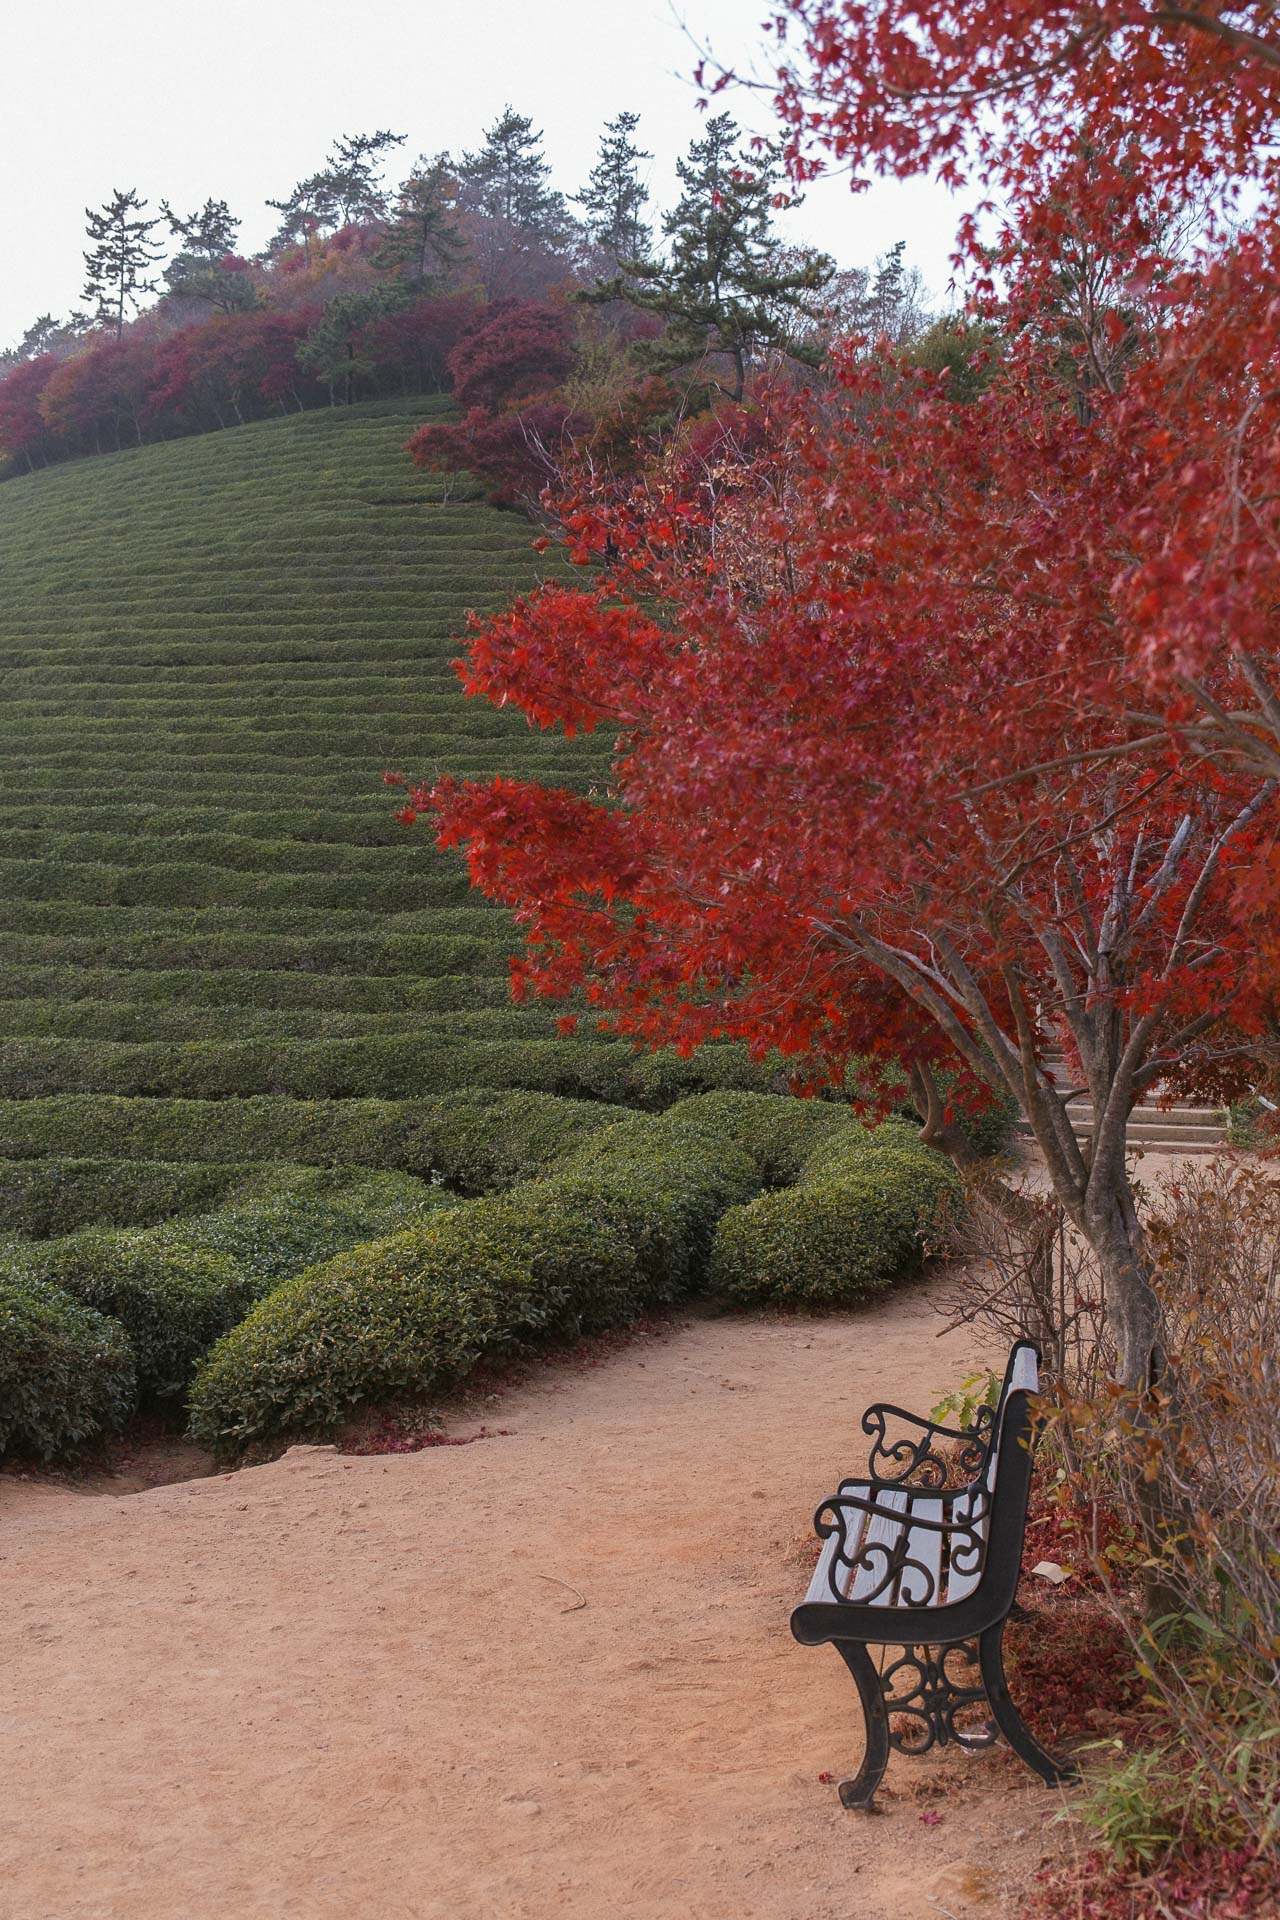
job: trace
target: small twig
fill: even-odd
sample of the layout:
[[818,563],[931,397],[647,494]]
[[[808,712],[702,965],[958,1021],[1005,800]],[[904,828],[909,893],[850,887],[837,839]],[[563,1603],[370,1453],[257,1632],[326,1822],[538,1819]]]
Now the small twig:
[[557,1577],[538,1573],[534,1577],[559,1585],[569,1592],[577,1595],[576,1603],[560,1610],[564,1614],[585,1608],[588,1603],[586,1597],[581,1594],[579,1590]]

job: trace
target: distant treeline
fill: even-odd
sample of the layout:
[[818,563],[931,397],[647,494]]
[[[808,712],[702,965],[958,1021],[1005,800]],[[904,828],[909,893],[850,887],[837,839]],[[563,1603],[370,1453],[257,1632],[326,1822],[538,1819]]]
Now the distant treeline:
[[[747,148],[729,114],[713,117],[678,165],[680,200],[651,225],[636,115],[623,113],[605,127],[591,178],[572,199],[551,188],[539,131],[508,106],[472,154],[421,156],[393,190],[383,172],[404,137],[386,130],[339,138],[322,168],[276,202],[281,226],[268,247],[253,259],[238,253],[239,222],[221,199],[184,216],[162,200],[154,218],[136,190],[119,191],[87,217],[85,309],[64,321],[44,313],[0,360],[0,471],[21,472],[74,456],[211,430],[275,414],[394,394],[453,392],[471,417],[466,449],[501,441],[505,468],[521,466],[509,450],[578,423],[632,415],[687,401],[690,391],[740,400],[754,368],[767,358],[817,366],[835,333],[908,340],[928,326],[919,279],[896,246],[873,268],[846,268],[778,236],[775,217],[787,204],[775,155]],[[542,402],[531,429],[518,421],[520,409]]]

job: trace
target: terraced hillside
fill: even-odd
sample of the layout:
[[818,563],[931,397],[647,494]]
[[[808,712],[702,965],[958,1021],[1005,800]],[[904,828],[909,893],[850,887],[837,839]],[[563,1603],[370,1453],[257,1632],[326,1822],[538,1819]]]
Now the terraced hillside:
[[559,1036],[555,1013],[508,1003],[512,925],[470,892],[461,861],[396,823],[381,772],[528,773],[575,784],[599,779],[607,743],[566,744],[462,696],[450,666],[468,610],[501,604],[537,578],[528,525],[422,481],[402,452],[417,402],[298,417],[60,468],[0,487],[0,882],[0,1452],[63,1454],[120,1429],[140,1406],[187,1407],[196,1433],[224,1451],[333,1427],[359,1406],[432,1391],[464,1376],[479,1357],[611,1325],[705,1285],[741,1303],[850,1304],[911,1269],[952,1176],[907,1127],[867,1132],[844,1106],[767,1097],[774,1077],[728,1046],[686,1062],[587,1034]]
[[335,1123],[327,1102],[418,1100],[466,1087],[519,1088],[657,1104],[708,1079],[594,1037],[557,1038],[553,1014],[509,1006],[504,978],[513,935],[504,917],[470,894],[461,863],[395,823],[381,771],[523,772],[575,783],[599,773],[602,749],[531,732],[520,719],[464,700],[449,666],[468,610],[498,605],[537,577],[527,523],[442,491],[408,463],[402,442],[430,404],[417,400],[298,417],[57,468],[0,488],[0,824],[0,1155],[15,1163],[68,1158],[388,1161],[383,1129],[368,1147]]

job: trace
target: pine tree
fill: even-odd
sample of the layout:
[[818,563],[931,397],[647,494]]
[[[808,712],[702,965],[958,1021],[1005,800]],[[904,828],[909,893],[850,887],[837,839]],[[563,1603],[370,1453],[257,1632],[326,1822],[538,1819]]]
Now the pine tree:
[[147,220],[144,216],[147,203],[132,189],[125,193],[116,188],[111,199],[96,211],[86,208],[87,236],[93,246],[84,255],[86,274],[84,297],[94,303],[94,319],[98,325],[113,326],[117,340],[121,337],[127,308],[139,308],[142,296],[155,291],[156,283],[145,278],[145,270],[161,258],[162,250],[151,245],[151,235],[160,223],[159,218]]
[[281,224],[269,247],[273,253],[300,242],[309,261],[311,242],[319,232],[355,222],[371,222],[385,217],[388,196],[381,180],[382,156],[406,138],[384,129],[366,135],[340,136],[330,151],[324,168],[300,181],[285,200],[267,200],[266,204],[283,215]]
[[439,280],[459,259],[464,248],[456,223],[457,187],[449,157],[444,152],[431,161],[422,156],[399,189],[389,217],[388,230],[373,263],[382,272],[398,272],[404,282],[421,290]]
[[340,295],[328,303],[320,320],[313,326],[296,351],[299,364],[329,387],[331,404],[340,385],[347,406],[354,402],[357,385],[374,377],[376,365],[363,346],[363,335],[370,324],[404,305],[405,292],[395,285],[381,284],[365,292]]
[[859,326],[874,339],[886,338],[897,345],[911,338],[928,324],[929,316],[925,313],[923,281],[918,270],[907,266],[905,260],[905,241],[899,240],[878,260],[857,320]]
[[48,312],[41,315],[26,329],[17,345],[0,353],[0,368],[8,368],[23,362],[34,360],[76,339],[76,328],[71,322],[64,323]]
[[333,201],[341,225],[378,220],[386,215],[388,195],[381,179],[382,156],[403,143],[406,136],[383,129],[367,135],[340,136],[329,154],[326,167]]
[[566,243],[574,226],[564,194],[549,187],[550,169],[541,150],[542,132],[534,130],[532,121],[507,105],[498,119],[485,133],[484,144],[478,152],[463,154],[457,169],[461,206],[518,230],[523,236],[553,249]]
[[223,311],[244,310],[254,304],[253,287],[243,272],[228,272],[222,263],[236,251],[239,227],[226,202],[209,200],[186,220],[175,214],[167,201],[162,200],[159,206],[173,236],[180,243],[179,250],[163,273],[170,292],[174,296],[203,300]]
[[670,247],[667,261],[629,263],[620,275],[580,296],[595,304],[622,297],[642,309],[660,314],[668,323],[662,339],[637,345],[637,355],[655,371],[671,371],[725,355],[733,368],[729,386],[716,382],[734,401],[742,397],[749,358],[769,348],[811,363],[821,356],[810,329],[800,327],[818,316],[813,300],[834,271],[827,256],[807,252],[782,262],[772,227],[772,210],[780,188],[777,158],[772,149],[753,155],[739,151],[740,130],[727,112],[707,121],[704,139],[694,142],[676,168],[684,191],[677,206],[662,222]]
[[639,164],[654,157],[637,147],[632,138],[639,123],[639,115],[624,111],[605,126],[600,142],[598,158],[585,190],[574,199],[585,210],[587,235],[617,266],[642,260],[652,246],[652,231],[641,215],[650,195],[638,175]]
[[322,171],[300,181],[285,201],[267,199],[266,205],[281,213],[281,223],[269,246],[269,252],[275,254],[292,245],[301,244],[309,262],[311,243],[319,232],[336,224],[337,209],[329,173]]

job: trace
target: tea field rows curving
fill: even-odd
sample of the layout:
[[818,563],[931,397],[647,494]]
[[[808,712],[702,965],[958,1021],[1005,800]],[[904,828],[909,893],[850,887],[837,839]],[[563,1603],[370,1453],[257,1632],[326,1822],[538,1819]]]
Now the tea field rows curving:
[[[332,1159],[334,1138],[359,1158],[361,1130],[320,1124],[299,1140],[298,1102],[417,1101],[483,1087],[662,1106],[675,1092],[742,1073],[729,1057],[702,1071],[644,1061],[599,1036],[561,1037],[549,1012],[510,1006],[505,979],[514,936],[505,916],[471,894],[461,862],[395,822],[382,771],[530,774],[575,785],[599,777],[603,743],[569,743],[463,697],[451,667],[469,611],[497,607],[540,575],[528,525],[417,473],[402,444],[433,403],[416,400],[315,413],[63,466],[0,488],[0,824],[0,1159],[42,1162],[42,1193],[59,1161],[209,1161],[235,1133],[226,1105],[253,1102],[252,1158],[272,1158],[271,1103],[280,1103],[279,1157]],[[67,1227],[82,1224],[69,1181]]]

